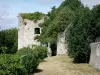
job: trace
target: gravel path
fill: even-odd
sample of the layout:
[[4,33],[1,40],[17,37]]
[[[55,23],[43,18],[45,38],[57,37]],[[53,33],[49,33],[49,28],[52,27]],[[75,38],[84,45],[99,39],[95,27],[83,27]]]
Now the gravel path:
[[40,63],[39,67],[38,68],[38,72],[34,73],[34,75],[100,75],[100,72],[91,66],[92,65],[86,64],[76,64],[72,63],[72,59],[67,56],[56,56],[54,57],[49,57],[44,60],[44,62]]

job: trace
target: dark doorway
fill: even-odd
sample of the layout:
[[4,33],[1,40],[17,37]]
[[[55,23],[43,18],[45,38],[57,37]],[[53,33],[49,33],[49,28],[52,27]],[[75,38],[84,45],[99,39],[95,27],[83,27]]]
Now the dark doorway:
[[55,56],[57,55],[57,46],[54,42],[53,44],[51,44],[50,48],[51,46],[51,50],[52,54],[50,55]]

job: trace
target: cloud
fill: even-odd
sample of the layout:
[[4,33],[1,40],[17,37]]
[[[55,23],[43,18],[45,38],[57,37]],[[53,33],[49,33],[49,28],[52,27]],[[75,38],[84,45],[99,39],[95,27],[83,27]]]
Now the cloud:
[[83,3],[91,8],[95,5],[98,4],[100,4],[100,0],[81,0],[82,2]]
[[17,19],[12,17],[10,17],[10,11],[9,13],[10,7],[11,6],[3,4],[1,5],[0,6],[0,30],[3,29],[11,28],[14,27],[14,23],[15,24]]
[[[0,28],[2,29],[6,29],[10,28],[17,27],[17,25],[16,20],[18,19],[12,18],[0,18]],[[16,24],[16,25],[15,26],[15,24]]]

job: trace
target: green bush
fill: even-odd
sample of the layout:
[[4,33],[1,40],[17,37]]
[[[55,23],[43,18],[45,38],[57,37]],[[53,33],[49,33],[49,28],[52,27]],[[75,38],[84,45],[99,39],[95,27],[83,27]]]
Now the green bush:
[[45,47],[40,46],[36,46],[33,50],[38,52],[38,55],[41,60],[42,60],[47,57],[47,48]]
[[17,49],[18,51],[18,32],[17,28],[10,28],[12,29],[1,30],[0,33],[0,53],[4,53],[2,52],[6,51],[4,52],[8,54],[12,54],[16,53]]
[[75,14],[73,21],[73,25],[70,30],[70,34],[68,38],[68,50],[69,56],[73,57],[74,58],[74,62],[81,63],[88,63],[89,62],[90,54],[90,43],[93,42],[92,37],[92,32],[91,34],[92,28],[91,22],[92,20],[92,15],[90,9],[87,7],[83,7],[85,8],[78,9]]
[[5,54],[1,54],[0,57],[0,75],[28,75],[27,70],[23,67],[25,66],[22,66],[19,62],[20,60],[18,56],[16,55]]
[[37,67],[41,61],[42,60],[47,56],[47,48],[39,46],[35,46],[37,47],[30,49],[32,48],[27,47],[20,49],[17,53],[13,55],[9,54],[1,54],[0,57],[1,57],[0,60],[0,75],[28,75],[29,74],[30,75],[32,71],[33,72],[36,68],[37,70]]
[[93,35],[93,40],[96,41],[94,40],[98,37],[100,37],[100,32],[99,34],[100,30],[100,4],[95,6],[94,6],[92,10],[92,17],[93,15],[92,19],[93,19],[91,23],[92,27],[93,28],[91,32]]
[[39,46],[37,46],[34,48],[25,47],[21,49],[16,53],[20,56],[20,62],[24,67],[25,65],[25,67],[28,71],[28,73],[30,73],[34,71],[36,68],[37,70],[37,67],[42,60],[47,56],[47,48]]
[[37,52],[32,50],[33,49],[27,48],[23,47],[25,48],[20,49],[17,53],[20,57],[20,62],[24,67],[25,65],[25,67],[28,71],[29,74],[35,70],[39,64],[40,62],[40,58],[38,57],[38,53]]

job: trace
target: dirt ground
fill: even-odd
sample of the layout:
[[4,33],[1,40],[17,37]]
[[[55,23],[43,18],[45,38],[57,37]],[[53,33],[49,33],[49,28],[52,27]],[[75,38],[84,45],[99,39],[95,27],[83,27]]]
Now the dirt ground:
[[49,57],[44,60],[44,62],[40,63],[40,65],[38,67],[38,71],[32,75],[100,75],[100,71],[92,67],[91,65],[87,64],[75,64],[71,61],[73,60],[67,56],[56,56],[54,57]]

